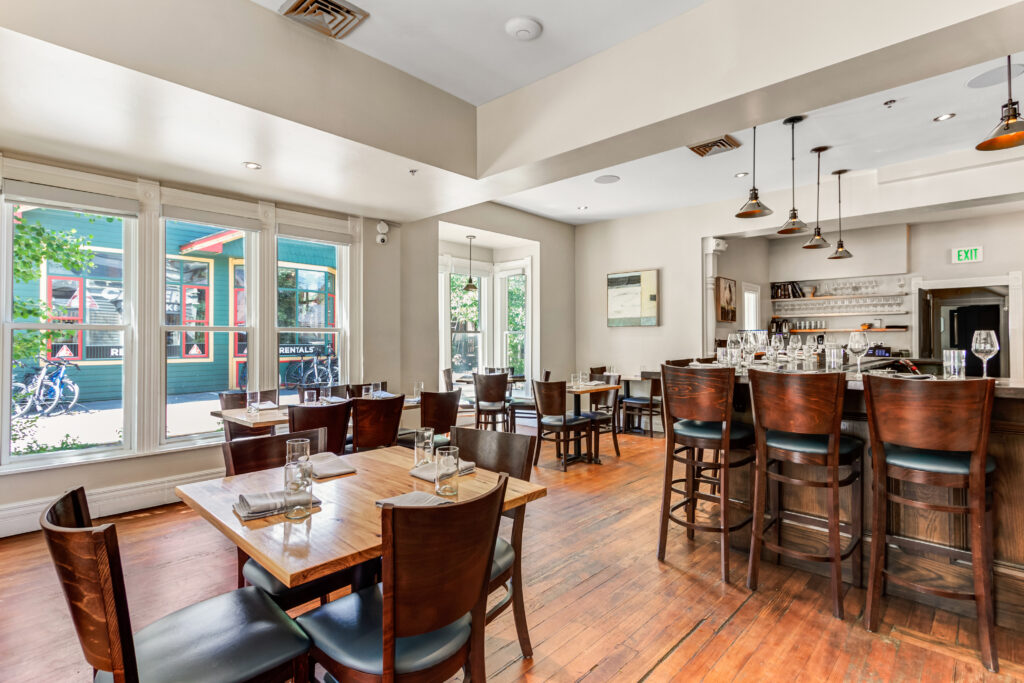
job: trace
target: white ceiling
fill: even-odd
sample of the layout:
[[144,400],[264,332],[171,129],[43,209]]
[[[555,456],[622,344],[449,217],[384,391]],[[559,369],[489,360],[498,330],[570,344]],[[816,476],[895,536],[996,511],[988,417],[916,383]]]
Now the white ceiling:
[[[644,0],[624,3],[620,0],[380,0],[354,0],[356,5],[369,12],[370,17],[343,40],[344,44],[397,68],[473,104],[480,105],[565,68],[700,5],[707,0]],[[518,16],[532,17],[543,23],[543,34],[534,41],[518,42],[507,35],[503,27],[508,19]],[[286,0],[252,0],[276,13]]]
[[[796,126],[796,186],[814,184],[816,157],[808,151],[819,144],[833,147],[822,155],[822,175],[841,168],[861,171],[974,147],[998,124],[1001,106],[1006,100],[1005,78],[996,85],[978,90],[965,86],[976,75],[1005,65],[1005,58],[809,112],[806,120]],[[735,172],[751,171],[752,131],[725,131],[741,142],[742,148],[702,159],[684,147],[507,196],[500,203],[564,222],[583,224],[636,214],[735,199],[737,211],[746,199],[752,177],[734,178]],[[790,129],[779,120],[758,126],[757,185],[763,192],[790,188]],[[609,185],[594,184],[593,179],[604,174],[620,175],[620,182]],[[814,204],[797,206],[806,223],[814,218]],[[789,204],[772,206],[780,224],[787,218]],[[933,122],[933,118],[944,113],[956,113],[956,117],[944,122]],[[891,98],[897,101],[890,109],[882,105]],[[1015,78],[1016,90],[1023,91],[1020,78]],[[1014,55],[1014,64],[1022,61],[1023,54]]]
[[492,249],[498,249],[520,247],[537,244],[537,242],[504,234],[487,231],[439,220],[438,229],[438,236],[440,241],[462,244],[468,244],[466,237],[470,235],[475,235],[474,246]]

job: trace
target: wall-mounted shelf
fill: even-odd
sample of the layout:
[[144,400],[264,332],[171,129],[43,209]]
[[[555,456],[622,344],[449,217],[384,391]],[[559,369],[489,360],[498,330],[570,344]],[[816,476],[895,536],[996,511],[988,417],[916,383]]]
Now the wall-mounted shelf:
[[869,328],[867,329],[855,328],[849,329],[794,329],[789,332],[796,333],[800,334],[807,333],[833,333],[868,332],[908,332],[910,328]]
[[842,300],[870,297],[888,297],[907,296],[909,292],[897,292],[895,293],[868,293],[844,295],[835,295],[819,296],[801,297],[775,298],[771,299],[772,303],[779,302],[808,302],[819,301]]
[[773,319],[790,318],[796,318],[841,317],[864,316],[880,317],[884,317],[896,315],[904,315],[909,313],[909,311],[886,311],[882,312],[864,311],[850,311],[852,312],[834,313],[794,313],[787,316],[779,315],[772,316]]

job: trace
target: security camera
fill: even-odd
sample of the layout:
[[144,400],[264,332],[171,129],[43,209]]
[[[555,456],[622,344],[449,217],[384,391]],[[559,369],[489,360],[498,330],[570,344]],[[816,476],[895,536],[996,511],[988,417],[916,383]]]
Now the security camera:
[[380,245],[384,245],[388,243],[388,238],[387,234],[381,233],[376,236],[376,242]]

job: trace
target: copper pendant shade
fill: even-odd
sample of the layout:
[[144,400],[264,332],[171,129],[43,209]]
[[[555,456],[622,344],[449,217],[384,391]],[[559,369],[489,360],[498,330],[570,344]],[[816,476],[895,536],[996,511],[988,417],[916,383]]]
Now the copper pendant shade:
[[852,253],[845,248],[842,236],[841,209],[841,181],[842,175],[848,172],[845,168],[832,172],[837,178],[838,200],[838,212],[839,236],[836,250],[827,259],[835,260],[852,258]]
[[828,150],[829,146],[820,146],[810,150],[817,155],[817,189],[816,212],[816,223],[813,236],[802,246],[806,249],[818,249],[827,248],[831,246],[824,238],[821,233],[819,220],[820,214],[820,177],[821,155],[824,151]]
[[799,219],[797,210],[795,206],[795,125],[803,120],[807,117],[799,115],[786,118],[783,123],[791,127],[791,177],[792,199],[792,207],[789,213],[789,218],[777,232],[777,234],[785,235],[802,233],[806,231],[807,226],[803,221]]
[[467,284],[464,286],[463,291],[472,293],[478,291],[477,285],[474,283],[472,275],[472,242],[475,238],[474,234],[466,237],[469,242],[469,276]]
[[753,153],[752,186],[748,200],[735,215],[738,218],[753,218],[771,215],[774,212],[760,201],[756,184],[756,125],[753,128]]
[[988,138],[977,145],[976,149],[980,151],[993,151],[1011,148],[1024,144],[1024,121],[1020,119],[1018,102],[1012,99],[1012,83],[1011,56],[1007,55],[1007,72],[1008,102],[1002,106],[1002,113],[1000,122],[991,133]]

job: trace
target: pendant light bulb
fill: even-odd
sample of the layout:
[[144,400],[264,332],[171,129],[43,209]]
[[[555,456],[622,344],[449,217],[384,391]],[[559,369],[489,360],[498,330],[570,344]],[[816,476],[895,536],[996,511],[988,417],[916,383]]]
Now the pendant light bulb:
[[806,249],[818,249],[827,248],[831,246],[824,238],[821,233],[820,224],[820,178],[821,154],[830,148],[827,146],[820,146],[810,150],[817,155],[817,188],[816,211],[816,223],[813,235],[802,247]]
[[838,214],[839,236],[836,250],[827,259],[835,260],[852,258],[852,253],[845,248],[842,236],[841,209],[841,179],[844,174],[849,172],[845,169],[833,171],[833,173],[837,178],[838,202]]
[[758,190],[756,186],[756,125],[753,128],[753,156],[752,179],[752,187],[750,191],[748,200],[735,215],[738,218],[753,218],[771,215],[773,211],[762,203],[759,198]]
[[791,126],[791,172],[792,204],[789,214],[789,218],[777,232],[777,234],[785,235],[802,233],[806,231],[807,227],[805,223],[799,219],[797,210],[795,206],[795,125],[807,117],[800,115],[797,116],[792,116],[784,120],[784,124]]
[[1024,121],[1020,116],[1018,102],[1013,100],[1012,93],[1012,83],[1011,56],[1007,55],[1007,72],[1008,102],[1002,106],[1001,119],[999,123],[988,137],[976,146],[976,150],[983,151],[992,151],[1006,149],[1018,146],[1024,145]]
[[478,290],[477,285],[474,283],[472,273],[472,243],[476,236],[470,235],[466,237],[469,242],[469,278],[467,284],[464,286],[463,291],[469,293],[477,292]]

